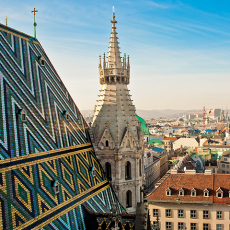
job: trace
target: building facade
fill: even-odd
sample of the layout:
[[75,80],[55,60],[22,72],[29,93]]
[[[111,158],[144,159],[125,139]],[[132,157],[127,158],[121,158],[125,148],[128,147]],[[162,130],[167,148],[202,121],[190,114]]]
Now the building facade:
[[219,166],[218,172],[222,174],[229,174],[230,172],[230,151],[227,151],[226,153],[225,151],[221,157],[221,159],[218,163],[218,167]]
[[153,147],[150,151],[151,155],[152,155],[160,159],[160,177],[163,177],[168,170],[169,166],[168,165],[168,157],[169,153],[166,150],[166,149],[155,147]]
[[140,201],[141,196],[140,191],[142,187],[142,183],[144,176],[144,166],[143,161],[144,147],[143,149],[144,140],[141,128],[138,123],[135,110],[127,86],[130,81],[130,71],[129,56],[127,59],[125,53],[122,61],[121,60],[116,29],[115,25],[116,25],[115,15],[114,13],[111,21],[112,27],[108,57],[103,56],[103,65],[101,62],[101,56],[99,59],[99,73],[100,83],[102,86],[97,104],[95,108],[94,116],[91,128],[91,134],[92,140],[96,154],[110,181],[117,195],[119,200],[129,213],[135,212],[136,203]]
[[[189,229],[193,230],[197,229],[208,230],[223,230],[229,229],[230,221],[230,212],[229,208],[230,202],[230,175],[212,174],[212,176],[210,171],[205,174],[170,174],[148,197],[151,221],[155,227],[158,223],[161,229]],[[157,223],[157,215],[159,220]]]

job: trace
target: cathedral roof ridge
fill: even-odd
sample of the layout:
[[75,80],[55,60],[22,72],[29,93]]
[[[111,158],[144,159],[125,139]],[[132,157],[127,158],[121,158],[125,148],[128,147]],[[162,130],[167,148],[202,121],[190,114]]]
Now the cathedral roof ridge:
[[7,33],[11,34],[24,39],[27,40],[32,41],[37,44],[39,44],[39,41],[35,38],[27,34],[17,30],[8,26],[4,25],[1,23],[0,22],[0,27],[1,31],[3,31]]

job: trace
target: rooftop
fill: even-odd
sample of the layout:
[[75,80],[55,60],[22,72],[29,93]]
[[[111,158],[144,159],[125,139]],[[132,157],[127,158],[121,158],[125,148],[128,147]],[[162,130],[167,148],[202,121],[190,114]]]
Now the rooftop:
[[155,147],[153,147],[152,150],[159,153],[165,150],[166,149]]
[[166,137],[162,140],[166,141],[164,140],[170,140],[175,141],[179,138],[175,137]]
[[153,138],[149,141],[148,142],[149,145],[154,145],[152,144],[157,145],[163,145],[164,143],[160,140],[157,138]]
[[[185,203],[190,202],[188,203],[194,202],[199,203],[213,203],[230,204],[229,192],[230,190],[230,174],[214,174],[210,175],[202,174],[170,174],[148,197],[149,201],[160,202],[178,202]],[[223,198],[217,198],[216,191],[219,188],[221,188],[223,192]],[[209,192],[209,197],[203,197],[203,193],[206,188]],[[194,187],[196,190],[196,196],[192,197],[191,195],[191,191]],[[166,196],[166,189],[171,188],[171,196]],[[184,190],[184,196],[179,196],[179,191],[182,187]]]

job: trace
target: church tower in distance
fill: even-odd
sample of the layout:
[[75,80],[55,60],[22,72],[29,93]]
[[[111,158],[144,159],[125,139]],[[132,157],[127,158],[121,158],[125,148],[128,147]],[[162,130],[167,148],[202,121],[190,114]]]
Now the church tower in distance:
[[144,150],[143,148],[144,140],[141,128],[136,117],[135,107],[133,106],[127,86],[130,81],[130,70],[129,55],[126,59],[126,54],[124,54],[123,60],[121,60],[116,29],[115,25],[117,22],[115,19],[115,12],[111,20],[112,26],[108,56],[103,55],[103,63],[101,63],[101,58],[99,55],[99,71],[100,83],[102,86],[98,100],[94,112],[94,116],[91,128],[91,136],[95,151],[98,158],[107,175],[107,179],[110,180],[113,187],[119,200],[129,213],[135,213],[137,202],[140,202],[141,196],[142,183],[144,178],[143,155]]

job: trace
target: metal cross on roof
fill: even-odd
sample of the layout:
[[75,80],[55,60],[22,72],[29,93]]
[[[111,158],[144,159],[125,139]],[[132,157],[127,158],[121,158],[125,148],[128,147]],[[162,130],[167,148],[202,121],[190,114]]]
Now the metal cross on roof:
[[36,39],[36,29],[37,23],[35,21],[35,13],[39,11],[37,9],[36,11],[34,7],[34,10],[30,12],[34,13],[34,24],[33,22],[34,30],[34,36]]

